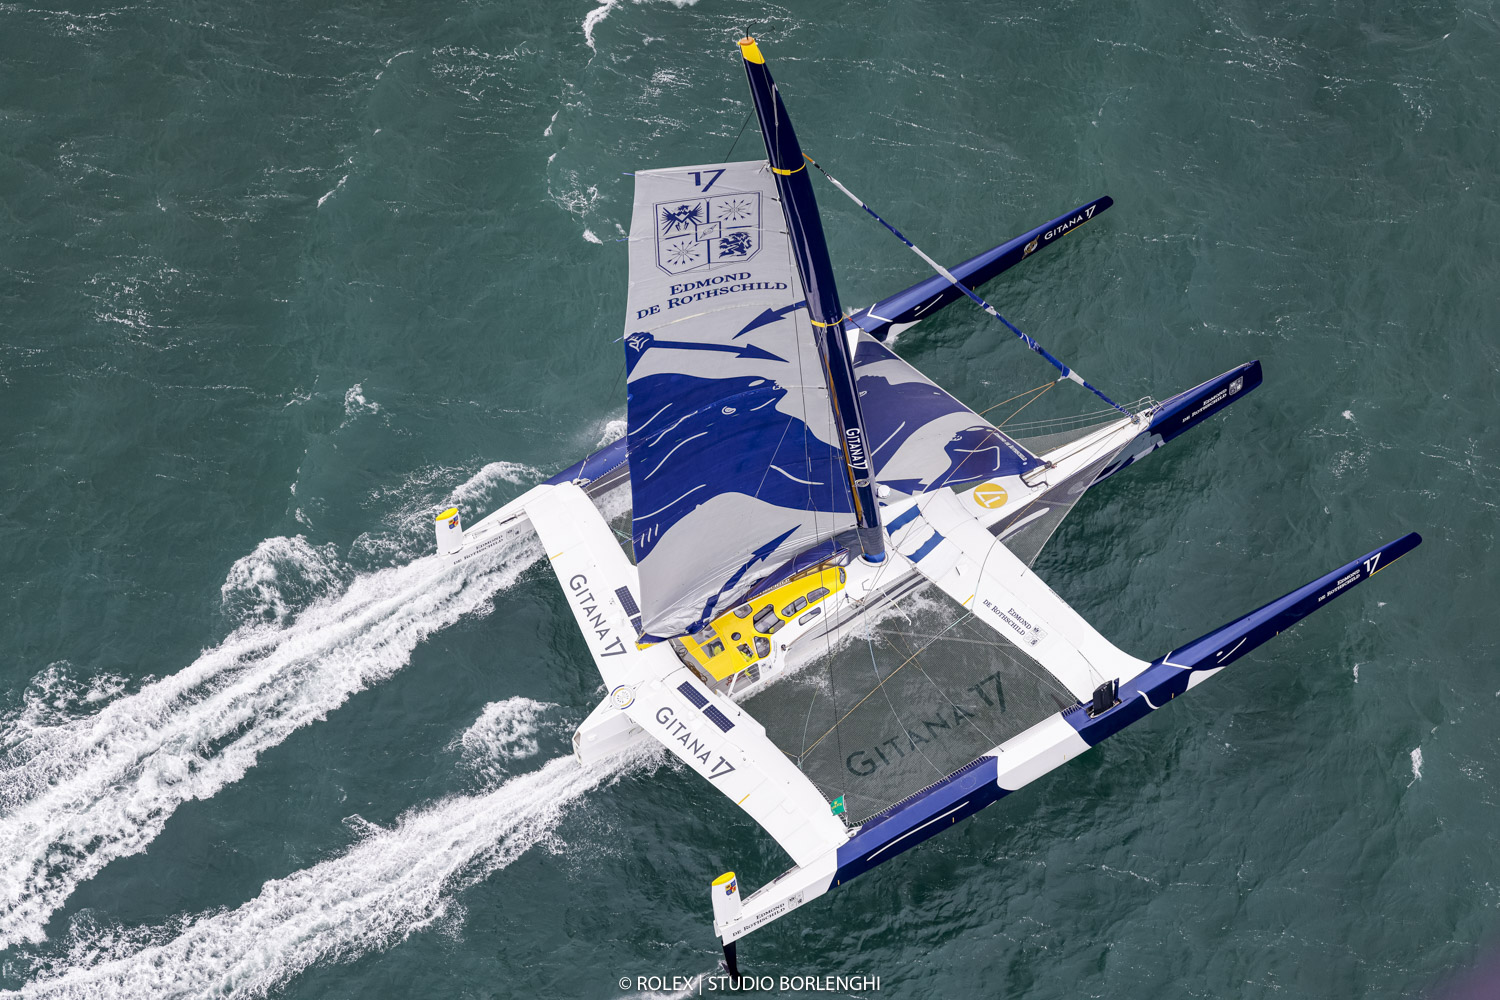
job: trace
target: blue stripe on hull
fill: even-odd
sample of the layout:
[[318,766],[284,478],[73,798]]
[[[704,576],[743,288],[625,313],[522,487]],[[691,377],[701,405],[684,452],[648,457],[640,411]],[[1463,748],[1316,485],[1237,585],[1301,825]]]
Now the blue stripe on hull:
[[1119,694],[1120,704],[1096,717],[1090,718],[1086,706],[1081,704],[1065,712],[1064,717],[1090,746],[1094,746],[1186,692],[1191,671],[1167,664],[1159,660],[1135,678],[1121,684]]
[[1096,485],[1126,468],[1191,428],[1197,426],[1258,387],[1262,382],[1262,370],[1259,360],[1240,365],[1208,381],[1169,399],[1158,407],[1146,429],[1124,450],[1116,461],[1101,472],[1091,485]]
[[1393,541],[1218,629],[1168,654],[1162,660],[1170,664],[1191,669],[1211,669],[1228,665],[1331,601],[1382,570],[1418,546],[1422,540],[1420,535],[1414,532]]
[[995,757],[984,756],[865,822],[858,833],[838,849],[838,866],[833,884],[838,885],[913,847],[1003,797],[1006,793],[998,784],[998,764]]
[[1260,361],[1256,360],[1241,365],[1219,376],[1169,399],[1153,415],[1148,429],[1150,433],[1161,436],[1163,444],[1217,413],[1261,384],[1263,379]]
[[1121,685],[1119,705],[1091,719],[1082,705],[1063,714],[1091,747],[1185,692],[1192,672],[1227,666],[1370,577],[1419,545],[1422,538],[1416,533],[1409,533],[1186,645],[1154,661],[1146,671]]

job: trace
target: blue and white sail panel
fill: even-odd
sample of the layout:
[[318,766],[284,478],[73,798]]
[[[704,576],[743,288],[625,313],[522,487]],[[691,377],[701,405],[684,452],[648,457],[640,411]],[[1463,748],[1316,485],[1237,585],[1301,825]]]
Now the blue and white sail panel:
[[1019,475],[1042,464],[1041,460],[963,404],[871,336],[861,332],[855,357],[855,372],[878,482],[908,496],[1004,476]]
[[775,187],[765,161],[638,171],[630,243],[630,279],[625,334],[628,404],[627,439],[634,512],[632,537],[640,578],[644,634],[660,640],[686,633],[735,603],[762,576],[797,553],[855,525],[849,489],[818,352],[813,341]]

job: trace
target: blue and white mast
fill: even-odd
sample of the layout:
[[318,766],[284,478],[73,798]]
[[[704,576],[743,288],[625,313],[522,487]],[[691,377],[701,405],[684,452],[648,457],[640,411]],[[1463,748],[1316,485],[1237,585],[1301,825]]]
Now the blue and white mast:
[[841,442],[860,544],[868,561],[883,560],[885,545],[876,495],[874,472],[859,402],[845,316],[839,300],[821,222],[803,154],[777,88],[755,40],[749,36],[738,42],[787,225],[830,395],[835,427]]

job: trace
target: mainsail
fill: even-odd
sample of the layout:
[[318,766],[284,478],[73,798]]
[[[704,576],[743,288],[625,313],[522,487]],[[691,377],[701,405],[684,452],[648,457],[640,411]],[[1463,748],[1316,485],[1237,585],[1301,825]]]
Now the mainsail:
[[[856,527],[844,459],[822,366],[768,163],[751,161],[636,172],[625,342],[628,390],[628,448],[634,504],[633,544],[641,578],[644,634],[657,640],[679,635],[736,603],[767,574],[791,557]],[[915,494],[1028,470],[1041,463],[1036,457],[867,334],[859,333],[854,367],[876,479],[898,493]]]
[[871,338],[846,325],[799,144],[758,48],[747,38],[740,48],[770,160],[639,171],[630,237],[630,284],[627,307],[628,453],[635,511],[632,537],[642,588],[642,639],[655,642],[695,631],[738,601],[778,566],[853,529],[841,543],[875,561],[883,557],[885,541],[876,494],[877,480],[908,495],[1030,469],[1040,461]]
[[630,279],[625,340],[628,393],[628,447],[635,512],[632,536],[641,581],[644,634],[662,639],[681,634],[732,604],[766,572],[795,554],[856,525],[825,382],[769,166],[762,160],[638,172],[630,244]]

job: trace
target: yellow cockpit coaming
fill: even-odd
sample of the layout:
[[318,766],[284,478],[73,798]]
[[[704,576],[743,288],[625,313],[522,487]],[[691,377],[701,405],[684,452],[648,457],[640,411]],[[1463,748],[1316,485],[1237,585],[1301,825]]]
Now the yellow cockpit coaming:
[[846,574],[842,567],[825,565],[801,574],[718,617],[695,636],[684,636],[681,643],[695,661],[716,681],[723,681],[757,664],[771,655],[773,636],[791,622],[806,624],[822,613],[821,603],[845,586]]

